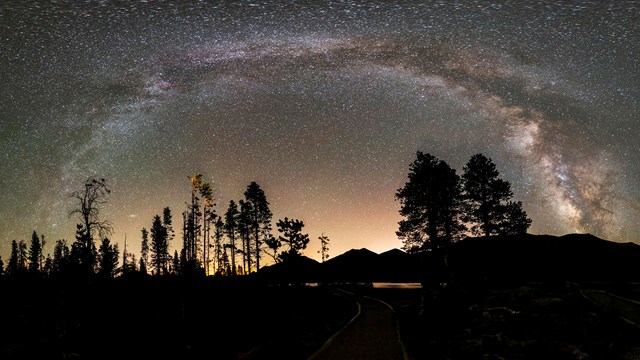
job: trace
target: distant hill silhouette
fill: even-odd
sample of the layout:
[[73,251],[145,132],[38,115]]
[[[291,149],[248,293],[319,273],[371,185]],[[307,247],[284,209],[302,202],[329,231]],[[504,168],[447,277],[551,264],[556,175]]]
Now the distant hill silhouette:
[[420,280],[418,273],[418,258],[398,249],[394,249],[378,254],[364,248],[350,250],[323,263],[319,263],[304,256],[280,263],[265,267],[260,270],[260,276],[270,281],[302,282],[416,282]]
[[582,281],[623,281],[640,280],[640,246],[632,243],[618,243],[601,239],[589,234],[571,234],[559,237],[547,235],[527,235],[469,238],[454,245],[451,249],[449,263],[456,279],[465,280],[491,279],[545,281],[561,280]]
[[360,249],[353,249],[326,261],[322,264],[323,270],[323,276],[326,281],[368,282],[374,281],[376,273],[377,259],[379,255],[365,248]]
[[305,256],[300,256],[296,257],[291,257],[286,261],[269,266],[263,267],[258,274],[261,278],[271,282],[294,283],[300,283],[317,282],[320,275],[320,263]]
[[[632,243],[618,243],[601,239],[589,234],[572,234],[560,236],[526,234],[522,235],[468,238],[453,244],[450,250],[448,261],[455,280],[467,281],[490,280],[561,281],[640,281],[640,245]],[[365,248],[350,250],[323,263],[304,257],[260,269],[260,276],[269,281],[301,282],[419,282],[429,277],[433,262],[430,255],[411,255],[397,248],[378,254]]]

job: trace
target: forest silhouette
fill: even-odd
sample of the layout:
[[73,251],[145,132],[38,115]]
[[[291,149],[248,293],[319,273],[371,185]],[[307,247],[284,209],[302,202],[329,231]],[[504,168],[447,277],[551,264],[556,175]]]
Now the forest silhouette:
[[[413,358],[468,358],[490,354],[532,358],[566,355],[568,342],[586,353],[622,356],[639,344],[629,334],[638,334],[636,327],[627,328],[616,320],[621,315],[630,323],[640,323],[640,305],[633,305],[640,293],[634,283],[640,279],[640,245],[612,243],[589,235],[549,236],[526,234],[532,222],[491,159],[482,154],[472,155],[459,176],[445,161],[419,150],[407,173],[407,182],[395,194],[402,218],[396,230],[404,251],[395,249],[379,254],[359,248],[330,258],[330,238],[323,233],[318,239],[321,263],[302,255],[311,240],[302,220],[285,217],[274,222],[266,192],[254,181],[247,186],[242,199],[229,201],[224,214],[218,210],[210,183],[198,172],[186,178],[189,200],[176,225],[173,211],[167,206],[140,230],[140,239],[126,241],[122,250],[110,240],[114,225],[100,213],[112,190],[105,178],[91,177],[69,195],[74,202],[68,216],[77,220],[73,244],[61,238],[51,245],[46,236],[33,231],[30,242],[13,239],[6,267],[0,258],[0,283],[6,327],[0,341],[1,358],[197,358],[208,356],[225,359],[328,358],[358,354],[362,358],[406,358],[408,352]],[[577,322],[592,332],[551,339],[541,331],[548,326],[539,313],[550,310],[550,320],[574,332]],[[372,284],[379,282],[420,284],[413,290],[377,290]],[[607,340],[625,333],[615,349],[606,349]],[[536,340],[522,346],[522,339]],[[598,326],[609,332],[591,330]]]

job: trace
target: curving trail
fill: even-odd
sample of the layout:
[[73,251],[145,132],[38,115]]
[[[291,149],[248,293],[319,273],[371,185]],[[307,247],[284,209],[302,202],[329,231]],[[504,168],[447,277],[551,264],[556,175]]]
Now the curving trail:
[[365,359],[404,360],[408,359],[406,352],[399,337],[397,323],[393,309],[387,304],[375,298],[361,296],[342,290],[337,290],[336,294],[351,299],[357,303],[359,310],[357,315],[342,329],[335,334],[315,353],[308,360],[340,359]]

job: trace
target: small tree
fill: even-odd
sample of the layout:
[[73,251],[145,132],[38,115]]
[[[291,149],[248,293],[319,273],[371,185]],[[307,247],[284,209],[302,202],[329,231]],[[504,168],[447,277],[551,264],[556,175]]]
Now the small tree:
[[201,226],[201,218],[203,214],[200,209],[200,199],[198,195],[202,187],[202,174],[196,173],[192,176],[188,176],[191,186],[191,203],[188,207],[187,211],[183,213],[183,254],[182,269],[184,274],[195,274],[199,267],[197,255],[197,251]]
[[27,244],[24,240],[20,240],[18,244],[18,268],[20,272],[23,272],[27,270],[28,258]]
[[118,256],[119,256],[117,244],[111,244],[110,240],[104,237],[98,250],[98,275],[104,278],[112,278],[115,276],[118,265]]
[[210,233],[211,223],[215,222],[216,215],[213,208],[215,205],[213,191],[209,183],[202,181],[199,187],[199,193],[202,200],[202,205],[203,209],[202,214],[202,220],[203,224],[202,229],[203,234],[202,251],[202,261],[205,271],[205,275],[209,275],[210,263]]
[[521,201],[514,202],[510,200],[506,205],[502,221],[500,222],[499,229],[500,234],[512,235],[525,234],[533,221],[527,216],[525,211],[523,210]]
[[65,239],[57,240],[54,249],[52,264],[52,268],[51,272],[54,274],[59,274],[64,272],[68,266],[70,254],[70,250]]
[[174,254],[172,260],[172,274],[175,275],[181,274],[181,268],[180,257],[177,251],[178,250],[174,250]]
[[[141,229],[141,248],[140,267],[140,271],[146,273],[147,271],[147,266],[149,258],[149,251],[148,232],[146,228]],[[144,267],[141,265],[144,264]]]
[[267,247],[273,252],[271,253],[267,251],[266,253],[277,263],[281,260],[278,254],[279,249],[282,247],[282,241],[278,238],[276,238],[272,236],[268,237],[270,238],[265,239],[265,243]]
[[327,259],[329,258],[329,243],[330,239],[323,233],[319,238],[319,239],[321,243],[321,249],[317,252],[321,254],[321,261],[323,262]]
[[160,275],[165,267],[166,261],[166,247],[167,235],[166,230],[159,215],[157,215],[153,218],[153,222],[151,228],[151,267],[156,275]]
[[41,271],[42,248],[42,244],[35,230],[34,232],[33,230],[31,242],[29,249],[29,271],[33,273],[37,273]]
[[52,274],[53,264],[53,260],[51,256],[52,255],[48,253],[45,260],[44,259],[43,271],[46,276],[50,276]]
[[215,263],[215,273],[220,274],[222,273],[221,269],[223,261],[223,245],[222,241],[224,233],[224,223],[221,217],[218,217],[215,226],[215,231],[214,235],[215,241],[214,245]]
[[97,250],[94,241],[88,237],[85,229],[81,224],[77,224],[76,233],[76,239],[71,247],[69,259],[69,268],[73,269],[74,272],[85,277],[89,277],[94,274],[97,261]]
[[20,271],[18,255],[19,250],[18,249],[18,243],[16,240],[12,240],[11,245],[11,249],[10,258],[6,270],[8,275],[13,276],[17,275]]
[[144,275],[147,275],[148,273],[147,269],[146,264],[142,258],[139,261],[139,272]]
[[225,214],[225,222],[224,226],[225,232],[229,240],[229,246],[231,253],[231,272],[234,276],[236,273],[236,265],[235,261],[236,255],[236,247],[235,243],[239,227],[238,222],[239,212],[236,203],[232,200],[230,200],[228,208]]
[[301,250],[304,250],[309,242],[309,235],[301,232],[304,225],[302,221],[295,219],[289,219],[286,217],[277,222],[278,231],[284,235],[279,237],[279,239],[282,244],[286,245],[288,250],[280,254],[281,259],[285,260],[292,257],[301,255]]
[[137,262],[135,254],[131,254],[131,259],[127,267],[129,268],[132,273],[134,273],[138,271]]
[[242,270],[243,268],[244,273],[249,273],[251,268],[251,231],[250,227],[251,225],[250,214],[252,210],[251,208],[251,204],[243,200],[239,201],[240,210],[238,216],[238,235],[242,243],[242,248],[241,252],[243,261]]

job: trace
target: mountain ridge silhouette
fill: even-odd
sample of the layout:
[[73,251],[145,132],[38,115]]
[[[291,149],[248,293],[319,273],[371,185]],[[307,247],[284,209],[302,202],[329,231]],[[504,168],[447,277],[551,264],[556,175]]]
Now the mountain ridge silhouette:
[[[603,239],[591,234],[541,235],[526,234],[518,235],[479,237],[470,237],[452,244],[448,252],[448,262],[453,279],[460,281],[499,280],[556,281],[625,281],[640,280],[640,245],[632,242],[621,243]],[[267,278],[290,278],[305,282],[420,282],[428,280],[432,276],[431,265],[436,261],[433,253],[410,254],[396,247],[378,254],[366,248],[348,250],[322,263],[304,256],[289,263],[285,262],[264,267],[259,274]]]

